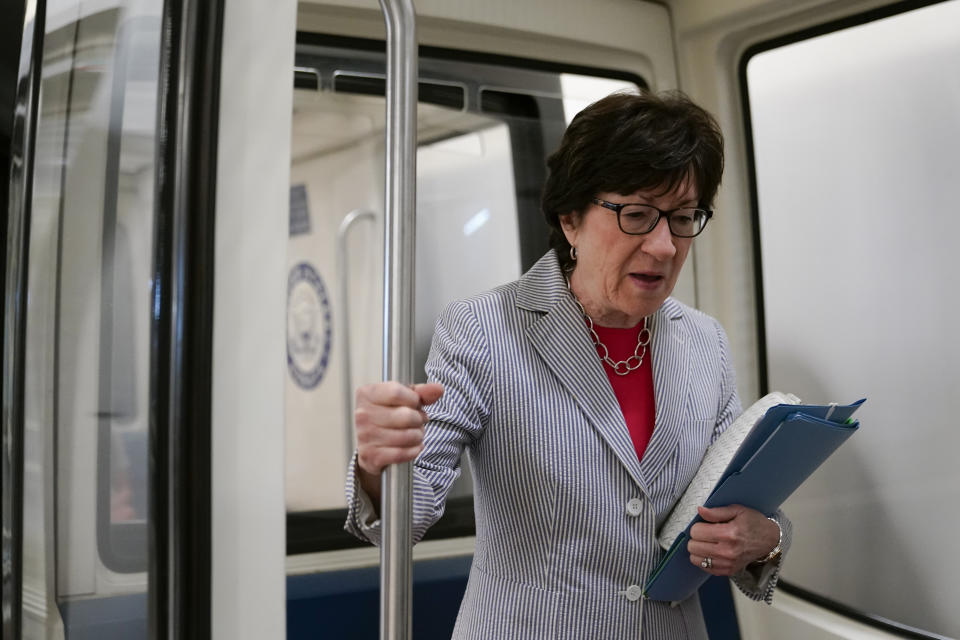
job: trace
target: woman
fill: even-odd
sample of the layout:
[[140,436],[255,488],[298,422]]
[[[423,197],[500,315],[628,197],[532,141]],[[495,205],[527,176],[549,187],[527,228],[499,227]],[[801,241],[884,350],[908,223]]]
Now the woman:
[[[380,475],[386,465],[414,459],[414,540],[442,515],[446,494],[459,473],[461,455],[466,449],[473,469],[477,538],[471,573],[454,632],[454,638],[638,638],[697,638],[707,638],[697,596],[675,606],[640,598],[645,580],[662,555],[654,534],[695,473],[706,448],[741,412],[725,333],[714,319],[669,298],[694,238],[708,221],[723,167],[722,138],[714,119],[679,93],[665,96],[614,94],[586,108],[569,125],[558,150],[548,160],[550,172],[541,203],[551,230],[552,249],[518,281],[449,306],[439,317],[426,369],[430,383],[410,388],[391,382],[359,389],[356,412],[358,448],[348,479],[348,531],[378,544]],[[743,506],[700,510],[704,521],[692,527],[689,560],[713,575],[729,575],[749,597],[769,601],[778,575],[781,547],[789,546],[790,526],[781,513],[774,520]]]

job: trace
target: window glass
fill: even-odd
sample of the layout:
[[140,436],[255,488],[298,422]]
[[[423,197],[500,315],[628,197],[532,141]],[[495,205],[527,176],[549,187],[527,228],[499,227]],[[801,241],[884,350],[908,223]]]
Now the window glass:
[[[295,95],[291,201],[291,234],[288,252],[287,427],[288,510],[306,510],[345,507],[342,481],[353,445],[351,388],[381,378],[384,98],[373,96],[297,90]],[[443,304],[457,295],[466,295],[517,277],[519,264],[508,133],[505,126],[489,118],[422,103],[418,110],[421,145],[418,150],[418,271],[432,276],[417,282],[416,357],[423,368],[434,318]],[[485,255],[492,258],[489,269],[477,269]],[[445,269],[439,265],[457,262],[457,268]],[[351,380],[344,379],[348,367]]]
[[636,91],[636,85],[628,81],[575,74],[564,73],[560,75],[560,79],[563,95],[564,117],[566,124],[570,123],[575,115],[587,106],[601,97],[620,91]]
[[[287,510],[296,517],[288,522],[291,551],[360,544],[342,532],[345,469],[354,448],[352,421],[353,388],[381,379],[384,171],[383,54],[303,45],[298,50],[293,122],[288,297],[287,374]],[[556,146],[568,119],[567,111],[634,84],[563,74],[429,58],[421,59],[418,117],[415,372],[421,380],[436,317],[446,304],[516,279],[547,250],[547,233],[538,204],[547,154]],[[445,519],[427,535],[463,535],[472,532],[472,499],[468,465],[464,459],[463,474],[452,490]],[[314,531],[329,527],[331,534],[312,548],[295,545],[300,517],[312,517]]]
[[[65,635],[123,630],[124,637],[145,637],[147,467],[148,461],[147,426],[153,241],[155,128],[158,87],[161,2],[95,3],[62,1],[47,4],[33,185],[26,337],[26,421],[24,637],[48,637],[62,613]],[[56,593],[57,603],[47,602],[44,595]]]
[[790,44],[755,55],[746,67],[755,154],[769,388],[792,392],[810,402],[848,402],[866,395],[860,431],[820,468],[784,506],[797,531],[784,571],[784,579],[857,609],[949,637],[960,637],[955,584],[960,558],[951,552],[960,518],[951,506],[960,502],[960,474],[953,455],[959,446],[953,393],[960,376],[960,345],[952,325],[960,310],[954,277],[960,220],[955,202],[960,173],[955,150],[960,147],[960,2],[952,0]]

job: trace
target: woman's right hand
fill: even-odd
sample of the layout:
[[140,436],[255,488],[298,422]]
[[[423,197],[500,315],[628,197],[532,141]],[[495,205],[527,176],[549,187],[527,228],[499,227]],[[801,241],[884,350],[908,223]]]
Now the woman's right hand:
[[423,449],[424,426],[428,419],[422,407],[437,401],[444,392],[443,386],[436,383],[418,384],[411,387],[396,382],[391,381],[365,385],[356,391],[355,421],[357,440],[357,462],[359,479],[363,488],[377,505],[379,501],[381,472],[389,465],[406,462],[414,459]]

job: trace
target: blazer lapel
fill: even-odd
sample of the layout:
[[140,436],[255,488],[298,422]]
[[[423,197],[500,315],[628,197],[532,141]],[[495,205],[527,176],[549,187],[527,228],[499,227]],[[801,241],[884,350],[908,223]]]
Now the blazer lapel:
[[618,403],[598,357],[582,316],[567,288],[566,282],[557,265],[554,255],[551,251],[521,278],[517,304],[522,308],[546,313],[527,327],[526,334],[531,344],[562,386],[570,393],[593,427],[610,447],[637,484],[646,492],[648,486],[643,478],[639,461]]
[[651,484],[668,461],[677,445],[683,428],[682,414],[688,389],[690,368],[688,362],[690,343],[682,321],[682,307],[669,297],[655,315],[652,342],[653,368],[655,403],[655,428],[641,462],[641,476],[647,485]]

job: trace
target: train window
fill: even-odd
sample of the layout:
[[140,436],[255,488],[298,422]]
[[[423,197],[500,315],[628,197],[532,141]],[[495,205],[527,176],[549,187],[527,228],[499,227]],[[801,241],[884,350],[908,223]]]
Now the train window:
[[790,391],[812,401],[849,401],[865,395],[861,433],[837,452],[784,506],[798,532],[782,574],[788,584],[871,616],[879,616],[937,636],[960,637],[955,594],[960,558],[951,552],[960,520],[954,507],[960,500],[960,474],[953,455],[959,446],[953,393],[960,375],[960,342],[955,337],[954,320],[960,312],[953,274],[958,266],[954,244],[960,230],[955,201],[960,172],[955,153],[960,146],[960,0],[951,0],[837,25],[749,51],[743,67],[753,144],[768,388]]
[[634,85],[624,80],[570,73],[561,73],[560,82],[563,99],[564,115],[565,121],[568,125],[575,115],[598,98],[598,96],[603,96],[619,91],[632,89]]
[[[353,388],[381,377],[384,166],[383,54],[367,46],[354,49],[324,43],[323,38],[300,33],[297,51],[292,143],[286,398],[288,554],[360,545],[342,530],[345,512],[343,481],[354,444],[352,421]],[[574,111],[618,88],[637,88],[642,82],[465,60],[429,50],[422,52],[418,114],[417,247],[415,355],[421,378],[437,314],[449,302],[515,279],[546,251],[546,228],[539,210],[539,194],[545,175],[545,156],[554,148]],[[430,538],[473,534],[472,490],[467,464],[448,500],[445,516],[427,533]]]
[[[64,1],[47,5],[32,190],[26,325],[25,422],[24,638],[47,637],[62,623],[65,634],[102,631],[102,625],[125,625],[126,637],[146,636],[145,607],[147,552],[147,432],[154,205],[154,162],[159,63],[161,3],[110,3],[106,6]],[[47,593],[56,595],[57,601],[45,601]]]

